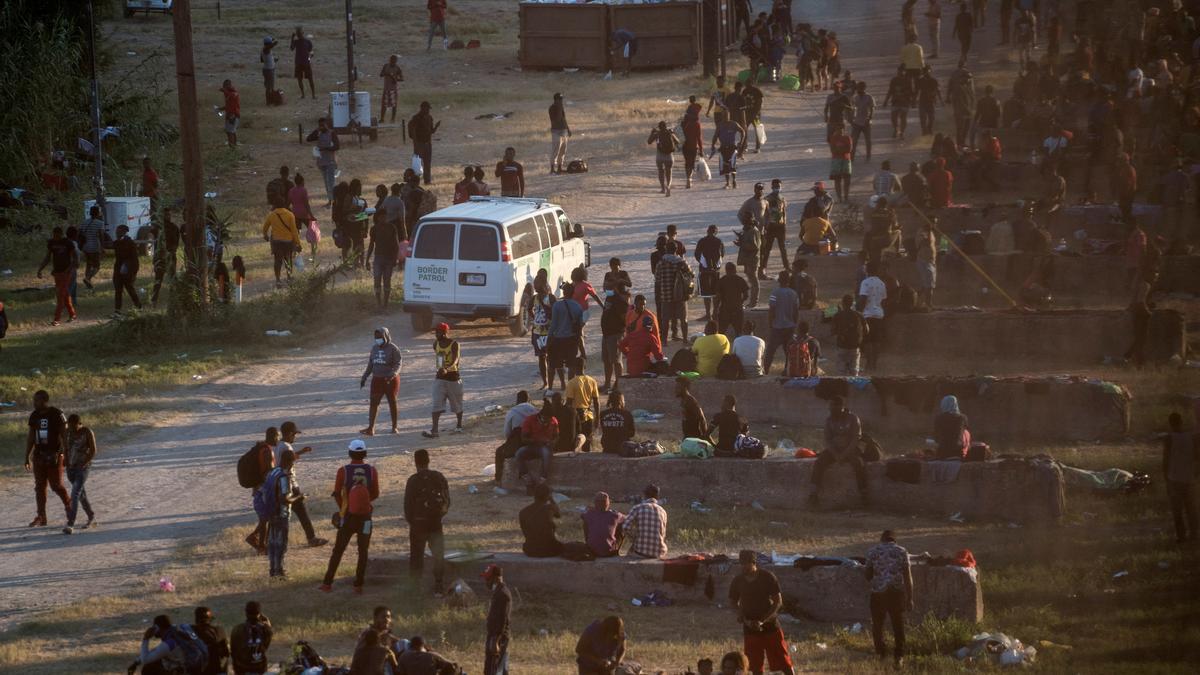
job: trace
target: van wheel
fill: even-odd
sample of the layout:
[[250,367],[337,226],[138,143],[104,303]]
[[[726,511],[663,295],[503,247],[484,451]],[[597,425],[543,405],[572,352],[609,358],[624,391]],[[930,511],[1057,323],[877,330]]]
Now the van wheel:
[[420,334],[427,333],[432,329],[433,319],[432,313],[426,312],[416,312],[411,315],[411,324],[415,333]]
[[525,336],[527,332],[523,318],[520,314],[508,320],[508,326],[511,334],[516,337],[521,337]]

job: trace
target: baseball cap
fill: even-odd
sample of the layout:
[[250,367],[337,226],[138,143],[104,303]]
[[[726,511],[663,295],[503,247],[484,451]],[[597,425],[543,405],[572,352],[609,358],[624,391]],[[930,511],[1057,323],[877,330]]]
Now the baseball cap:
[[285,421],[280,427],[280,434],[286,434],[292,432],[299,434],[301,433],[297,426],[295,422],[291,421]]
[[436,331],[445,333],[449,333],[450,328],[448,324],[444,322],[437,324]]
[[502,569],[499,565],[492,563],[494,564],[489,564],[481,574],[481,578],[486,579],[491,579],[497,576],[502,576]]
[[348,450],[351,454],[358,453],[366,454],[367,450],[366,443],[360,439],[355,439],[349,443]]
[[263,45],[267,45],[275,43],[275,39],[271,36],[267,36],[263,38]]

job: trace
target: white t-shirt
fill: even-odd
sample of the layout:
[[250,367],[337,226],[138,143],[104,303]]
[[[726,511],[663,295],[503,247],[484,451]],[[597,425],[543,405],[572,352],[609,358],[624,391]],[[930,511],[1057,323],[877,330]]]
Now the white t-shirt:
[[280,460],[282,453],[287,450],[294,450],[293,446],[288,442],[280,441],[273,449],[274,460],[275,466],[281,466]]
[[765,348],[765,341],[756,336],[747,334],[736,337],[732,344],[732,351],[742,363],[746,377],[759,377],[763,375],[762,364]]
[[860,284],[859,295],[866,297],[866,303],[862,313],[863,317],[869,319],[881,319],[885,317],[882,303],[887,297],[887,290],[883,281],[878,276],[869,276]]

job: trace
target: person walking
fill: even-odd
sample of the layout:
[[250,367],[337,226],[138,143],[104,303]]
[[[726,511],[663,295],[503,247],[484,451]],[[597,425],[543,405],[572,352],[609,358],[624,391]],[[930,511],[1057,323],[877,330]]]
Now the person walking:
[[967,137],[976,112],[976,97],[973,76],[966,66],[965,57],[960,59],[956,70],[950,77],[947,87],[947,94],[953,109],[955,125],[955,139],[956,147],[960,148],[966,145]]
[[510,638],[512,595],[504,581],[502,567],[496,564],[489,564],[481,575],[488,589],[492,592],[486,622],[485,659],[482,675],[508,675],[508,649]]
[[62,530],[64,534],[73,534],[78,510],[81,505],[87,517],[87,522],[79,529],[87,529],[93,526],[96,517],[84,489],[91,463],[98,451],[93,431],[88,426],[83,426],[79,414],[73,414],[68,417],[65,443],[66,447],[66,474],[70,487],[70,504],[67,514],[67,526]]
[[771,672],[781,672],[787,675],[793,675],[794,671],[787,643],[778,619],[783,603],[782,592],[778,579],[773,573],[758,566],[758,554],[751,550],[743,550],[738,554],[741,573],[730,582],[729,601],[743,629],[743,651],[749,659],[749,672],[760,675],[764,672],[764,665],[768,666]]
[[407,479],[404,495],[404,518],[409,526],[409,567],[411,576],[418,579],[423,573],[425,548],[429,546],[433,559],[434,593],[438,598],[444,593],[444,536],[442,520],[448,512],[451,504],[447,481],[442,473],[430,469],[430,456],[427,450],[419,449],[414,454],[415,472]]
[[714,318],[714,299],[717,295],[718,284],[725,254],[724,245],[718,235],[718,225],[708,225],[705,236],[696,243],[694,253],[699,273],[699,295],[703,300],[705,308],[704,321]]
[[791,286],[791,273],[785,270],[778,273],[778,287],[772,291],[768,299],[768,319],[771,329],[763,362],[763,374],[769,376],[775,353],[778,349],[783,348],[786,356],[786,347],[795,330],[799,320],[799,298]]
[[557,92],[553,96],[553,101],[549,109],[551,141],[550,166],[550,174],[563,173],[563,164],[565,160],[568,140],[572,134],[566,118],[562,94]]
[[694,96],[689,96],[689,104],[681,120],[681,128],[684,136],[681,150],[684,158],[684,166],[686,182],[685,189],[690,189],[692,185],[692,179],[696,169],[696,159],[703,154],[703,138],[700,120],[700,116],[702,108]]
[[269,243],[272,256],[276,289],[282,288],[281,273],[286,267],[288,279],[290,280],[293,268],[293,259],[296,253],[302,251],[302,246],[297,226],[296,218],[292,211],[282,204],[278,204],[270,212],[263,223],[262,232],[264,240]]
[[859,81],[856,86],[856,93],[853,99],[852,136],[851,159],[855,159],[860,137],[865,135],[866,161],[870,163],[872,150],[872,142],[871,125],[875,109],[875,98],[866,92],[866,85],[865,81]]
[[276,60],[273,50],[278,42],[271,36],[267,36],[263,38],[263,45],[260,54],[260,61],[262,64],[262,71],[267,103],[269,105],[273,104],[272,96],[276,88],[275,78],[276,64]]
[[[282,454],[287,451],[292,451],[297,460],[304,455],[314,451],[309,445],[297,450],[293,446],[301,432],[295,422],[289,420],[281,424],[279,428],[279,443],[273,448],[273,460],[276,467],[281,465]],[[317,536],[313,525],[307,511],[307,499],[293,479],[293,496],[297,498],[293,501],[291,509],[295,514],[305,533],[308,547],[315,548],[327,544],[328,540]]]
[[235,675],[263,674],[267,672],[269,663],[268,651],[273,639],[273,628],[270,621],[262,612],[260,602],[250,601],[245,604],[244,614],[247,621],[234,627],[230,635],[230,647],[232,664]]
[[501,197],[525,197],[525,176],[522,164],[515,160],[516,150],[512,147],[507,147],[504,152],[503,158],[495,167],[494,175],[500,179]]
[[863,346],[863,351],[868,369],[874,373],[878,363],[878,359],[883,346],[885,312],[883,303],[888,297],[886,285],[879,276],[879,262],[869,260],[866,264],[866,276],[860,284],[858,292],[858,307],[867,323],[868,331]]
[[1200,473],[1200,433],[1184,431],[1180,414],[1174,411],[1168,417],[1169,431],[1163,439],[1163,467],[1176,535],[1176,542],[1181,544],[1187,541],[1195,541],[1200,535],[1200,516],[1197,509],[1196,483]]
[[660,332],[660,341],[666,343],[668,331],[674,340],[682,340],[686,338],[686,304],[691,293],[688,286],[694,275],[687,261],[670,248],[666,237],[660,237],[658,249],[665,251],[654,272],[654,289]]
[[848,198],[852,173],[852,159],[853,143],[851,139],[846,133],[844,127],[838,126],[834,130],[828,141],[831,155],[830,174],[829,179],[833,180],[838,202],[845,204]]
[[158,219],[159,191],[159,176],[152,163],[151,157],[143,157],[142,164],[143,168],[141,178],[141,187],[139,193],[140,196],[147,197],[150,201],[150,215],[152,222],[157,223]]
[[383,80],[383,90],[381,100],[380,121],[385,119],[387,110],[391,109],[391,122],[395,122],[398,98],[398,83],[404,81],[403,72],[398,63],[398,54],[392,54],[381,69],[380,76]]
[[403,359],[400,349],[392,342],[389,329],[381,326],[374,331],[374,343],[370,351],[367,365],[360,379],[360,388],[365,387],[369,376],[371,386],[370,395],[368,427],[360,430],[360,434],[370,437],[374,435],[379,405],[383,397],[387,396],[391,422],[391,433],[398,434],[398,421],[397,402]]
[[362,595],[372,529],[373,503],[380,495],[378,471],[366,461],[367,447],[364,441],[355,438],[348,446],[349,464],[339,468],[335,478],[333,496],[339,510],[334,519],[338,524],[338,531],[324,578],[319,590],[331,593],[333,580],[351,537],[356,539],[358,553],[353,592]]
[[852,295],[847,294],[841,298],[841,306],[833,318],[833,329],[836,341],[838,370],[843,375],[856,378],[859,374],[860,352],[869,329],[865,319],[854,307],[854,299]]
[[928,0],[928,7],[925,14],[928,22],[930,43],[931,43],[931,53],[930,58],[938,58],[940,54],[940,27],[942,15],[941,0]]
[[234,148],[238,145],[237,134],[240,118],[240,94],[230,80],[225,79],[220,90],[223,96],[223,104],[218,110],[223,113],[225,118],[224,127],[228,147]]
[[405,205],[398,195],[401,187],[397,184],[392,185],[392,194],[388,195],[388,189],[383,185],[377,186],[377,193],[380,197],[373,223],[369,231],[370,240],[365,255],[373,275],[374,291],[378,310],[382,312],[387,310],[391,295],[392,279],[395,270],[401,263],[401,241],[406,238],[403,234]]
[[178,225],[172,221],[172,208],[164,208],[161,226],[152,227],[155,242],[153,256],[154,284],[151,294],[151,307],[156,307],[164,280],[169,279],[173,282],[177,274],[178,250],[181,238],[181,231]]
[[750,296],[751,288],[745,279],[737,274],[737,267],[734,263],[730,262],[724,265],[725,274],[716,281],[714,315],[716,319],[719,331],[731,339],[736,338],[741,332],[744,322],[744,308]]
[[56,293],[56,304],[52,326],[59,326],[64,309],[68,316],[68,322],[74,321],[78,316],[70,294],[70,285],[73,272],[78,266],[78,254],[75,244],[64,236],[62,227],[57,226],[52,229],[52,237],[46,241],[47,252],[37,271],[37,277],[40,279],[46,266],[50,265]]
[[278,465],[267,474],[262,489],[267,491],[263,501],[267,507],[268,528],[267,533],[267,553],[269,564],[269,574],[272,579],[287,580],[284,562],[288,546],[289,534],[289,523],[293,504],[299,501],[303,498],[295,482],[294,465],[298,456],[295,451],[289,449],[281,452]]
[[737,263],[742,268],[749,291],[748,292],[749,302],[745,308],[752,309],[758,306],[759,294],[759,281],[761,237],[761,231],[748,220],[743,225],[743,229],[738,234],[735,244],[738,248]]
[[92,280],[99,270],[102,253],[102,244],[105,227],[101,208],[97,206],[92,206],[89,211],[89,219],[82,224],[79,230],[79,236],[82,242],[82,250],[85,260],[84,285],[89,289],[93,289]]
[[709,160],[717,151],[717,145],[720,144],[720,153],[719,174],[725,177],[725,189],[736,189],[737,154],[740,147],[745,143],[745,128],[730,120],[724,110],[718,110],[715,115],[715,129],[710,145]]
[[314,49],[311,39],[305,35],[301,26],[296,26],[289,43],[289,49],[295,53],[294,75],[299,87],[302,99],[305,98],[304,79],[308,80],[311,98],[315,99],[315,85],[313,81],[313,75],[311,59]]
[[114,243],[114,266],[112,276],[115,291],[114,310],[114,318],[120,318],[122,307],[123,296],[127,293],[135,308],[141,309],[141,303],[135,288],[135,284],[139,266],[139,253],[137,243],[128,236],[129,227],[122,224],[116,228],[117,238]]
[[442,36],[443,48],[448,49],[449,43],[445,19],[447,7],[447,0],[427,0],[427,7],[429,14],[429,29],[427,41],[427,52],[431,50],[432,40],[436,30]]
[[682,142],[672,130],[668,129],[665,121],[660,121],[656,128],[652,129],[647,141],[647,145],[656,144],[656,166],[661,193],[669,197],[672,181],[673,153],[682,146]]
[[891,78],[887,93],[883,102],[883,107],[891,106],[890,116],[893,129],[892,139],[903,139],[907,127],[908,115],[913,102],[912,80],[904,74],[904,66],[900,66],[896,75]]
[[64,453],[66,447],[67,423],[62,411],[49,405],[49,393],[40,389],[33,396],[34,409],[27,421],[28,428],[24,467],[27,472],[32,471],[35,479],[36,517],[30,522],[29,527],[45,526],[47,522],[46,511],[47,486],[62,500],[68,522],[71,522],[71,500],[62,483],[63,477]]
[[447,406],[456,416],[456,426],[450,432],[455,433],[463,432],[462,420],[463,410],[463,391],[460,370],[460,347],[457,341],[449,337],[450,326],[445,323],[439,323],[435,329],[434,347],[436,370],[432,393],[432,425],[430,431],[422,431],[422,436],[431,439],[439,437],[439,421]]
[[759,278],[766,278],[766,269],[773,245],[777,242],[780,253],[783,270],[789,270],[789,262],[786,245],[787,211],[787,200],[781,195],[782,182],[779,178],[774,178],[771,183],[772,190],[765,198],[766,207],[765,214],[765,223],[762,247],[760,251],[760,258],[758,274]]
[[310,244],[310,262],[315,262],[320,238],[320,231],[317,225],[315,215],[312,211],[304,177],[298,173],[294,175],[294,185],[288,192],[288,201],[294,214],[298,230],[303,230],[303,238]]
[[[268,427],[265,432],[265,438],[259,441],[252,447],[253,455],[256,459],[256,469],[257,483],[251,489],[251,499],[254,504],[258,491],[262,489],[266,475],[275,467],[274,450],[279,445],[280,437],[279,430],[275,427]],[[256,528],[243,540],[261,555],[266,555],[266,537],[269,517],[264,513],[256,513],[258,520]]]
[[966,3],[962,2],[960,5],[960,11],[956,16],[952,36],[958,39],[960,46],[960,59],[965,60],[970,50],[972,42],[973,33],[975,29],[975,20],[970,11]]
[[894,642],[893,657],[896,668],[902,667],[905,648],[904,612],[913,610],[914,603],[912,574],[907,550],[897,544],[892,530],[886,530],[881,534],[880,542],[867,552],[865,572],[870,588],[869,604],[872,622],[872,634],[875,650],[880,659],[885,659],[887,653],[883,635],[885,617],[890,618]]
[[337,134],[328,118],[323,117],[318,119],[318,128],[309,134],[306,139],[309,142],[316,142],[318,154],[316,165],[322,175],[327,197],[326,208],[330,207],[334,202],[335,182],[337,170],[337,152],[340,148],[340,144]]
[[939,82],[932,74],[932,69],[927,66],[920,71],[920,75],[914,79],[917,93],[919,121],[922,135],[929,135],[933,134],[936,112],[936,106],[943,103]]
[[[419,111],[410,118],[407,130],[413,144],[413,154],[420,158],[423,182],[426,186],[432,183],[432,138],[440,127],[441,121],[434,122],[431,113],[431,104],[427,101],[422,101],[419,106]],[[435,2],[440,2],[444,8],[444,0],[430,0],[431,4]]]

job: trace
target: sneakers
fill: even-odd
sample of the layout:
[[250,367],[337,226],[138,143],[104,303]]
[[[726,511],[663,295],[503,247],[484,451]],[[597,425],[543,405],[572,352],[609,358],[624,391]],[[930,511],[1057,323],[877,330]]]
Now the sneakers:
[[79,529],[87,529],[91,528],[95,526],[95,518],[94,514],[89,514],[86,523]]
[[69,535],[73,533],[74,529],[71,525],[67,525],[69,526],[64,527],[62,531],[64,535]]
[[318,589],[320,592],[327,593],[332,593],[332,588],[330,584],[321,584]]
[[33,527],[46,526],[47,522],[46,518],[43,516],[37,516],[29,523],[28,527]]
[[439,437],[439,433],[435,431],[429,430],[431,431],[421,431],[421,437],[429,439],[435,439]]
[[323,538],[316,537],[308,540],[308,546],[311,548],[315,548],[323,546],[328,544],[328,540]]
[[459,434],[463,433],[464,432],[464,428],[460,425],[455,427],[451,429],[450,433]]

